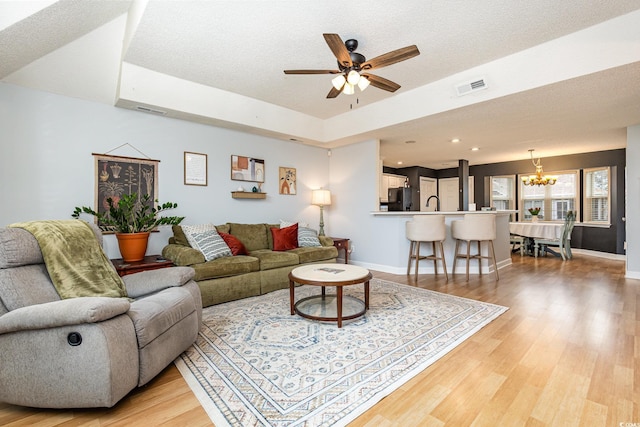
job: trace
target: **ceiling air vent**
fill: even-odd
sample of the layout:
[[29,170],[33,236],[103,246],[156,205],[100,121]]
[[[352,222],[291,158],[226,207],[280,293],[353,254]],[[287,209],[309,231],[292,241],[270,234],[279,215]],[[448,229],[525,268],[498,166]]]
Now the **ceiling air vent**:
[[166,111],[158,110],[143,106],[138,105],[136,108],[137,110],[149,113],[161,115],[166,115],[167,113]]
[[458,96],[462,96],[477,91],[482,90],[488,88],[483,78],[468,82],[464,83],[456,86],[456,91]]

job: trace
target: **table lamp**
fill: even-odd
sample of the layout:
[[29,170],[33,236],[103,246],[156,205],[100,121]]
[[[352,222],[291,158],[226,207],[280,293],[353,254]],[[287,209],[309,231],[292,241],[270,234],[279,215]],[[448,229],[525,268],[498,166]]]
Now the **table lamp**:
[[312,204],[320,206],[320,213],[319,236],[324,236],[324,227],[323,212],[324,206],[331,205],[331,194],[329,190],[323,190],[322,188],[317,190],[312,190]]

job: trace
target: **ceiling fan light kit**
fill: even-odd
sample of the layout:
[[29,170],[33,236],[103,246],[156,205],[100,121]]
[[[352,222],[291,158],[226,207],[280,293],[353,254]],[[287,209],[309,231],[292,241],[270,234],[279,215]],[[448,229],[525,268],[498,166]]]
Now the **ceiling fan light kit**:
[[323,34],[326,42],[336,58],[338,63],[338,70],[285,70],[284,74],[339,74],[331,81],[333,86],[326,98],[335,98],[341,93],[348,95],[354,94],[356,84],[362,92],[370,85],[393,93],[400,88],[399,84],[378,76],[364,72],[375,68],[379,68],[409,59],[420,54],[418,48],[414,45],[409,46],[386,53],[368,61],[362,54],[355,52],[359,42],[354,39],[349,39],[344,43],[338,34]]

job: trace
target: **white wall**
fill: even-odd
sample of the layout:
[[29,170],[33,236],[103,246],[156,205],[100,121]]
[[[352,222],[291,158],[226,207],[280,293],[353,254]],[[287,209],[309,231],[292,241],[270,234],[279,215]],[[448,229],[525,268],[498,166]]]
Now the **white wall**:
[[[150,158],[159,160],[159,200],[177,202],[180,207],[167,213],[186,216],[184,224],[238,222],[277,222],[281,219],[296,219],[315,225],[318,221],[318,207],[310,205],[311,189],[329,186],[329,157],[324,149],[128,110],[0,83],[0,189],[2,196],[0,203],[0,226],[21,221],[49,219],[69,219],[75,205],[94,206],[94,161],[92,153],[105,153],[125,143],[130,144]],[[232,154],[250,156],[265,159],[265,182],[261,188],[267,193],[267,200],[234,200],[229,193],[240,185],[249,189],[255,184],[230,180],[230,158]],[[183,181],[183,162],[184,150],[208,154],[208,186],[184,186]],[[278,170],[279,166],[297,168],[297,195],[278,195]],[[165,229],[152,235],[148,253],[159,253],[171,232]],[[106,236],[105,246],[109,257],[120,257],[114,237]],[[137,157],[145,157],[126,145],[110,154]],[[327,235],[331,229],[331,213],[328,209],[325,216]]]
[[386,221],[386,218],[375,217],[370,212],[378,210],[379,198],[377,183],[379,178],[379,140],[371,140],[334,149],[331,156],[330,167],[331,190],[334,197],[333,205],[328,209],[331,213],[331,236],[350,238],[350,243],[354,249],[349,258],[352,263],[376,270],[396,273],[405,271],[408,253],[404,227],[404,221]]
[[640,216],[636,213],[640,212],[640,125],[627,128],[626,169],[626,214],[626,237],[627,247],[626,254],[627,266],[626,276],[630,278],[640,279]]

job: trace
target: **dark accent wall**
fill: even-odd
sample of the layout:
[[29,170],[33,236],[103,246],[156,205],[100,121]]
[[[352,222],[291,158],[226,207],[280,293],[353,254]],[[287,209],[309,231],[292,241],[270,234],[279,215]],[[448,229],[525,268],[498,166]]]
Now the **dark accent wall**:
[[[626,149],[604,151],[543,158],[542,163],[545,171],[560,171],[610,166],[611,170],[611,180],[610,184],[611,198],[611,226],[606,228],[583,225],[574,227],[572,238],[572,247],[618,254],[624,254],[625,225],[623,218],[625,214],[625,181]],[[536,172],[531,160],[516,161],[479,165],[469,167],[469,175],[474,177],[474,198],[478,207],[489,206],[490,201],[485,194],[485,178],[497,175],[513,175]],[[435,178],[449,178],[458,176],[458,168],[435,170],[421,167],[395,168],[384,167],[382,172],[408,176],[413,189],[413,210],[419,210],[419,176]],[[583,188],[582,182],[583,177],[581,172],[579,186],[581,199]],[[519,199],[518,193],[515,200]]]

